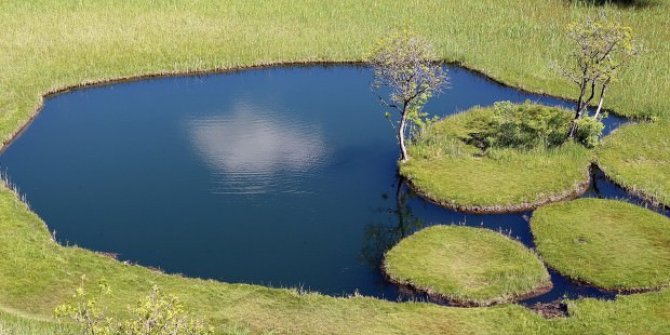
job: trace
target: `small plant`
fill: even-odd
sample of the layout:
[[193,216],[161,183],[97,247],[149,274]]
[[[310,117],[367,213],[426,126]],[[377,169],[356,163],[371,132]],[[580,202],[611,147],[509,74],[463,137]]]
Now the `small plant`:
[[149,295],[138,303],[138,305],[131,309],[131,319],[121,322],[120,329],[120,334],[127,335],[208,335],[213,333],[212,329],[206,325],[202,320],[189,318],[186,314],[184,307],[174,295],[165,295],[159,290],[157,286],[153,286],[152,290]]
[[577,126],[577,130],[575,136],[575,140],[583,145],[588,148],[592,148],[597,145],[604,129],[604,125],[598,118],[594,117],[585,117],[574,121]]
[[56,317],[62,321],[70,321],[79,325],[82,335],[212,335],[214,331],[201,320],[191,318],[187,315],[184,307],[174,295],[164,295],[155,285],[147,297],[143,299],[134,307],[130,308],[130,318],[123,320],[117,320],[107,315],[106,310],[99,305],[98,296],[112,294],[109,286],[103,282],[98,285],[99,291],[97,295],[91,295],[84,289],[85,277],[82,276],[82,281],[73,297],[74,302],[58,306],[55,310]]
[[98,300],[99,296],[109,295],[111,292],[108,285],[102,281],[98,285],[98,291],[93,296],[85,290],[85,285],[86,277],[82,275],[80,285],[76,290],[74,295],[72,296],[73,302],[68,304],[64,304],[57,307],[54,312],[57,319],[62,320],[67,320],[75,323],[80,326],[82,335],[109,335],[116,334],[113,330],[113,319],[106,316],[106,310],[99,305]]

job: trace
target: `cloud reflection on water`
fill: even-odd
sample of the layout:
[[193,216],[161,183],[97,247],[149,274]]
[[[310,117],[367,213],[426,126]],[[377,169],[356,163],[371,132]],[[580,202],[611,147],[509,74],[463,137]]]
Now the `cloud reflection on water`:
[[[245,102],[237,102],[230,111],[211,117],[192,120],[189,124],[189,131],[193,145],[204,161],[213,169],[218,181],[214,192],[224,194],[259,194],[273,192],[309,192],[299,186],[301,178],[295,178],[295,174],[300,175],[309,174],[313,168],[323,163],[325,148],[323,137],[319,126],[302,120],[281,119],[282,111],[263,106],[258,106]],[[291,178],[277,176],[282,173],[291,173]]]

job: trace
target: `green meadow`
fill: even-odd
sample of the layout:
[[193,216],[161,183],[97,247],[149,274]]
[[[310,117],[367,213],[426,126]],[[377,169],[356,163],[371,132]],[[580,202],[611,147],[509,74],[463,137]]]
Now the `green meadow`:
[[[565,97],[576,97],[576,89],[549,67],[552,62],[567,62],[565,25],[602,9],[619,14],[648,50],[626,70],[610,90],[606,106],[611,112],[656,123],[628,125],[607,139],[594,158],[617,183],[666,203],[670,189],[665,170],[670,147],[664,144],[670,132],[670,31],[670,0],[642,1],[640,5],[612,4],[591,7],[580,1],[557,0],[399,1],[337,1],[281,0],[264,1],[144,0],[100,0],[78,1],[54,0],[0,1],[0,137],[5,145],[36,115],[46,94],[80,86],[146,76],[189,74],[286,63],[355,62],[363,60],[377,40],[392,30],[407,26],[434,42],[440,58],[484,73],[496,80],[526,90]],[[82,248],[61,246],[53,241],[46,224],[5,185],[0,190],[0,335],[77,333],[73,326],[54,323],[52,309],[70,298],[84,273],[93,282],[105,278],[115,294],[101,300],[115,316],[127,314],[127,307],[146,295],[154,284],[180,297],[190,312],[209,321],[220,335],[239,328],[254,334],[465,334],[576,334],[580,333],[663,334],[670,330],[670,290],[621,296],[612,302],[587,299],[569,301],[568,317],[548,320],[521,306],[513,304],[482,308],[455,308],[415,302],[399,303],[359,296],[336,298],[294,289],[280,289],[179,277],[120,262]],[[575,163],[581,167],[586,154],[574,150]],[[638,169],[637,165],[657,168]]]

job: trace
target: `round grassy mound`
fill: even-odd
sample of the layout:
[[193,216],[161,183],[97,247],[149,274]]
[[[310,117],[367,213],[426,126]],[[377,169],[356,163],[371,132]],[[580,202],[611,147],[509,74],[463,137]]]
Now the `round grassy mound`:
[[670,147],[670,122],[658,122],[623,126],[606,139],[601,148],[597,151],[598,163],[605,173],[616,182],[634,193],[643,197],[670,206],[670,150],[665,149]]
[[588,188],[589,178],[589,169],[592,158],[591,152],[582,146],[571,142],[551,149],[539,148],[528,150],[505,148],[489,149],[485,152],[477,146],[468,143],[467,138],[473,132],[472,125],[477,119],[495,113],[493,108],[477,107],[465,112],[450,116],[435,123],[408,148],[411,158],[408,162],[401,164],[400,169],[401,174],[408,179],[417,191],[425,197],[444,206],[466,212],[496,213],[529,210],[550,202],[572,198],[582,193]]
[[549,205],[538,209],[533,215],[531,222],[532,231],[535,238],[538,252],[549,265],[568,277],[606,289],[621,291],[638,291],[658,288],[670,284],[670,219],[652,211],[628,203],[612,200],[590,199],[581,199],[574,201]]
[[434,226],[422,230],[403,240],[386,254],[383,267],[386,273],[393,282],[411,287],[435,297],[446,299],[455,304],[470,306],[483,306],[508,302],[540,294],[549,290],[552,286],[548,272],[537,256],[518,242],[490,230],[460,226]]

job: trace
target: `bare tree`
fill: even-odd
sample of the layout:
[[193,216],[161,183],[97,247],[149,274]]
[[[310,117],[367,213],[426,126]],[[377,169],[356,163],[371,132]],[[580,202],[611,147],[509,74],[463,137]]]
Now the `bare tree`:
[[[406,147],[407,140],[412,138],[428,121],[427,116],[422,110],[427,101],[435,94],[440,93],[447,83],[447,76],[441,65],[435,62],[435,57],[431,44],[427,41],[412,33],[405,30],[382,40],[376,48],[370,61],[374,69],[374,77],[373,88],[379,92],[388,90],[389,101],[379,98],[383,104],[399,112],[397,136],[401,152],[401,161],[406,162],[409,158]],[[390,118],[390,112],[385,115]]]
[[[570,57],[575,61],[570,65],[560,67],[561,74],[579,86],[579,95],[575,110],[575,121],[588,115],[588,107],[597,95],[599,100],[597,109],[594,116],[596,119],[600,115],[607,90],[610,84],[615,81],[620,70],[639,54],[639,48],[633,38],[631,28],[622,25],[618,19],[610,20],[605,11],[601,11],[597,17],[588,17],[582,22],[574,22],[569,27],[569,37],[575,47]],[[577,122],[573,122],[570,128],[569,136],[574,138],[577,130]]]

